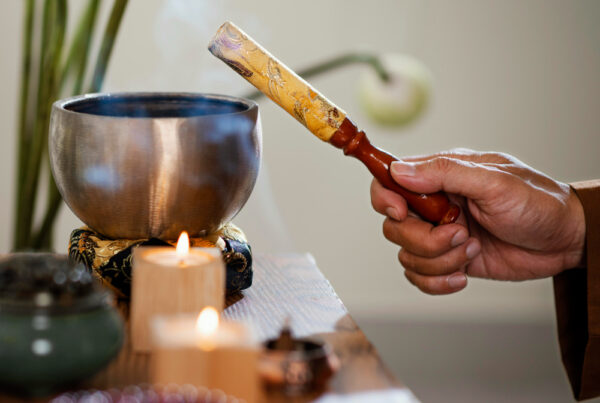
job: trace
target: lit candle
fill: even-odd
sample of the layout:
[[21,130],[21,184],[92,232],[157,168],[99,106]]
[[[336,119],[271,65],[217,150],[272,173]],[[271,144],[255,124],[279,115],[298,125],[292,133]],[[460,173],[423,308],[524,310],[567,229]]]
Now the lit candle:
[[200,250],[190,250],[190,245],[188,233],[184,230],[180,235],[175,249],[166,247],[164,248],[152,248],[157,249],[147,254],[146,257],[149,261],[166,266],[177,266],[184,268],[193,265],[203,264],[210,260],[211,256]]
[[198,312],[207,306],[213,306],[219,311],[223,310],[225,291],[225,269],[220,250],[216,248],[190,248],[188,235],[184,232],[180,237],[176,248],[166,247],[139,247],[133,251],[131,309],[131,338],[134,351],[150,351],[151,344],[149,324],[153,316]]
[[162,384],[176,383],[204,386],[210,389],[219,389],[230,395],[251,402],[259,401],[258,349],[249,332],[243,324],[235,322],[222,322],[216,309],[207,306],[199,315],[179,315],[167,317],[156,317],[152,324],[152,334],[154,343],[152,365],[152,382]]

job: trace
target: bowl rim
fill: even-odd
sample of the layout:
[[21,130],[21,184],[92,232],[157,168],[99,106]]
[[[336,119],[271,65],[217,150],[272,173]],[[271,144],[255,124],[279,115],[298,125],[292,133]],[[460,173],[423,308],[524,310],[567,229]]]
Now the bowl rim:
[[[66,115],[77,116],[86,116],[86,118],[109,119],[134,119],[138,120],[199,119],[213,118],[215,116],[223,115],[232,116],[248,114],[258,108],[258,103],[250,99],[223,94],[195,92],[143,91],[126,91],[124,92],[102,92],[81,94],[57,100],[52,104],[52,109]],[[176,98],[193,97],[211,99],[235,103],[242,104],[247,108],[236,112],[216,113],[192,116],[120,116],[104,115],[71,110],[66,108],[79,102],[94,100],[100,100],[110,98],[146,98],[157,97],[171,97]]]

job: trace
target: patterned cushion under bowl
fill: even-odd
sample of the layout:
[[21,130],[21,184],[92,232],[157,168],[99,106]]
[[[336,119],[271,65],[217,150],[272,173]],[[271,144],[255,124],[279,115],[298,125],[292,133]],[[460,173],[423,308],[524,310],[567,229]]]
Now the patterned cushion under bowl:
[[[163,241],[158,239],[120,240],[109,239],[86,227],[73,230],[71,234],[69,245],[69,254],[70,258],[83,263],[102,283],[110,288],[121,298],[129,298],[131,286],[131,271],[132,249],[138,246],[173,246],[177,241]],[[226,288],[227,294],[232,294],[247,288],[251,286],[253,275],[251,249],[242,231],[230,222],[217,232],[201,238],[190,238],[191,247],[218,247],[222,252],[226,268]]]

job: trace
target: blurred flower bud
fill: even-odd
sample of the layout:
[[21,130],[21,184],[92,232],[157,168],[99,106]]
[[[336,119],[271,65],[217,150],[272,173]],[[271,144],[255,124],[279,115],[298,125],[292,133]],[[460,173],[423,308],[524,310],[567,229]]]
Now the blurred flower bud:
[[389,76],[389,81],[384,81],[371,69],[365,72],[359,83],[359,97],[362,105],[369,117],[379,124],[394,126],[403,126],[415,120],[424,110],[427,106],[431,84],[431,75],[428,69],[419,61],[409,56],[398,54],[386,54],[381,57],[381,61]]

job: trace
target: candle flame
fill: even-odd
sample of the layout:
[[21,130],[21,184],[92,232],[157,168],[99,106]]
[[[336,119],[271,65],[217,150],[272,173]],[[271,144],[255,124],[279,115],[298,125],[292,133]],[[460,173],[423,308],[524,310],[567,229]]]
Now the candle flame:
[[209,306],[203,309],[199,315],[196,324],[196,328],[197,332],[203,336],[207,336],[211,335],[215,333],[219,325],[219,314],[215,308]]
[[176,247],[176,254],[178,258],[182,263],[188,255],[189,254],[190,246],[188,232],[184,231],[180,234]]

